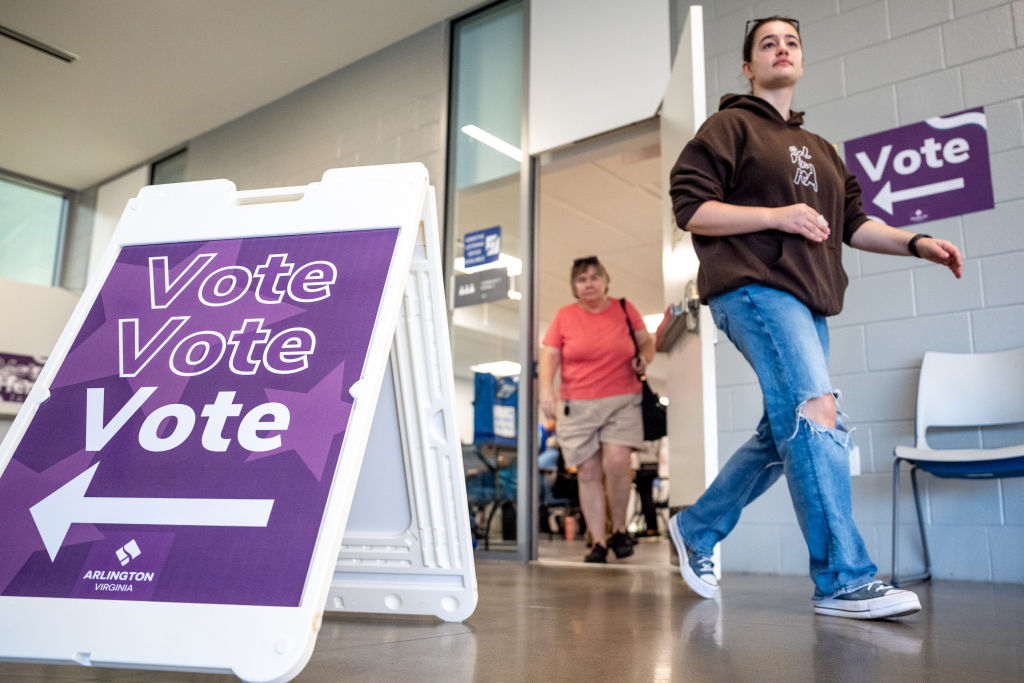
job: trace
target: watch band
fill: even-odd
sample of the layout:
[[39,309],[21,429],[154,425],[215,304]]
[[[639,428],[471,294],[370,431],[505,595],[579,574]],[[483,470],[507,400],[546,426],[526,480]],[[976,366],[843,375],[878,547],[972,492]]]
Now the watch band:
[[925,238],[932,238],[931,235],[919,233],[912,237],[908,243],[908,249],[910,254],[917,258],[921,258],[921,256],[917,250],[917,243],[920,239]]

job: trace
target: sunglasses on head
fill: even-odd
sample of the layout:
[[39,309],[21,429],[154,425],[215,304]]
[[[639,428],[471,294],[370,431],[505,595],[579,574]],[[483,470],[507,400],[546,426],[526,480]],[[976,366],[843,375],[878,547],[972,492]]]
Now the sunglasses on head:
[[793,25],[799,35],[799,22],[798,20],[786,17],[767,17],[765,18],[751,19],[746,22],[744,34],[745,38],[750,33],[751,29],[769,20],[778,21],[782,21]]
[[597,256],[590,256],[586,257],[578,258],[573,261],[573,268],[579,267],[585,265],[595,265],[599,262]]

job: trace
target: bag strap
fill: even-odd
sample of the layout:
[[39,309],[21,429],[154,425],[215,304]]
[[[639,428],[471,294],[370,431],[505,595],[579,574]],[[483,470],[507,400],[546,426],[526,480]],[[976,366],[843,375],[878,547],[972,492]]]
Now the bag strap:
[[[620,300],[620,304],[625,315],[627,327],[629,332],[629,336],[634,345],[635,353],[634,357],[638,359],[640,358],[639,348],[626,307],[626,300],[623,296]],[[643,374],[637,373],[637,377],[641,382],[645,381],[645,375]]]

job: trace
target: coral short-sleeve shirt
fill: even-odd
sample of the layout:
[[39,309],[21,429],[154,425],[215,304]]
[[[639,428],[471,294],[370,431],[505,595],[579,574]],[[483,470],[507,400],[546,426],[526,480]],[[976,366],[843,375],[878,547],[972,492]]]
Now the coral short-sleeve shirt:
[[[599,313],[589,313],[576,303],[565,306],[558,310],[542,341],[544,345],[558,349],[561,354],[561,379],[558,396],[564,400],[586,400],[640,392],[642,387],[631,366],[635,349],[627,327],[626,318],[619,300],[612,298],[607,308]],[[642,317],[637,309],[627,300],[626,310],[634,330],[644,329]]]

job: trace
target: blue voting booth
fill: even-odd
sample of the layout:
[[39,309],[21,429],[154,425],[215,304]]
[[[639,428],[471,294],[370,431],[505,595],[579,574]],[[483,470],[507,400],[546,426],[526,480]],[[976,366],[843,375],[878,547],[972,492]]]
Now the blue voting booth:
[[[475,508],[477,521],[474,526],[477,536],[483,538],[485,548],[489,547],[489,532],[494,517],[500,510],[502,521],[502,538],[509,541],[515,539],[515,500],[517,492],[517,483],[515,459],[517,440],[519,380],[514,377],[498,377],[489,373],[477,372],[474,378],[474,422],[473,455],[484,467],[467,476],[467,490],[471,508]],[[475,458],[467,458],[468,466]]]

